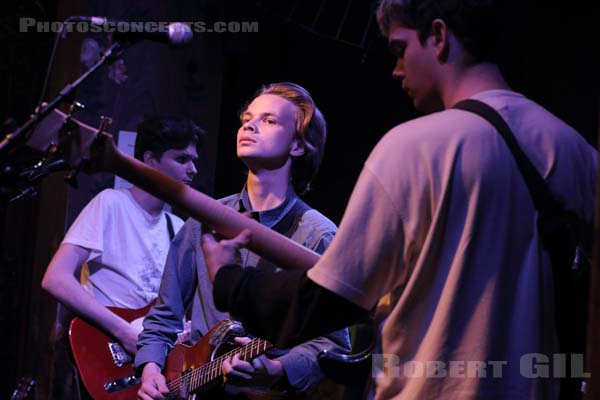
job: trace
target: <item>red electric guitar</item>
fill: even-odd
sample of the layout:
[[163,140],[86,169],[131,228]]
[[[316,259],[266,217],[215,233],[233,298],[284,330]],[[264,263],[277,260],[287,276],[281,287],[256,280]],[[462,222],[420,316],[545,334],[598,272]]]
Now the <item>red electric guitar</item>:
[[[239,353],[241,360],[251,360],[273,347],[270,343],[262,339],[255,339],[243,346],[236,345],[232,338],[239,336],[244,336],[245,332],[238,322],[225,320],[218,323],[198,342],[193,347],[178,343],[168,355],[164,373],[173,399],[191,399],[196,393],[203,392],[219,387],[222,382],[221,366],[225,358]],[[69,334],[73,355],[83,382],[90,395],[97,400],[134,400],[141,381],[134,375],[132,358],[118,342],[92,325],[79,318],[75,318],[71,324]],[[128,321],[132,321],[145,315],[149,310],[151,304],[136,311],[110,307],[111,311]]]

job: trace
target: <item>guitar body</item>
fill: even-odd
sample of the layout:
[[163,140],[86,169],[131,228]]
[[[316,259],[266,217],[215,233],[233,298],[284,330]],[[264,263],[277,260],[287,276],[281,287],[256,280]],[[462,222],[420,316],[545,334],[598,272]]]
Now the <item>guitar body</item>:
[[[134,376],[133,358],[123,350],[116,340],[88,322],[76,317],[71,323],[69,333],[72,351],[81,379],[90,395],[97,400],[136,400],[141,381]],[[213,326],[207,334],[193,346],[178,344],[170,352],[166,362],[164,373],[173,393],[184,399],[193,397],[192,393],[208,391],[222,384],[221,372],[222,360],[212,361],[221,355],[240,346],[234,341],[234,337],[246,335],[242,326],[237,321],[224,320]],[[151,303],[143,308],[132,310],[108,307],[113,313],[130,322],[143,317],[147,314],[154,303]],[[251,349],[244,351],[250,356],[256,356],[266,350],[271,345],[265,346],[263,340],[260,349],[256,343]],[[195,371],[187,375],[186,371]]]
[[182,372],[192,368],[196,368],[208,363],[211,359],[211,351],[208,334],[194,345],[190,346],[183,344],[179,344],[174,347],[169,354],[164,371],[164,375],[167,381],[172,381],[177,379],[181,376]]
[[[77,317],[71,323],[69,333],[71,346],[74,358],[83,383],[92,397],[97,400],[129,400],[136,399],[139,385],[135,380],[131,355],[128,359],[123,351],[119,352],[118,341],[93,325]],[[145,316],[149,311],[153,303],[139,309],[130,310],[113,307],[108,307],[112,312],[129,322]],[[124,387],[114,391],[107,391],[104,386],[112,382],[117,382]],[[120,362],[116,362],[114,357],[121,358]]]

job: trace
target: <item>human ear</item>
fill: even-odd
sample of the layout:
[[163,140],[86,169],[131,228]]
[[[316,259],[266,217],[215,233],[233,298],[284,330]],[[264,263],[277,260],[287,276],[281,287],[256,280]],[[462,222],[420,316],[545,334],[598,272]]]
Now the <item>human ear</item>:
[[446,23],[442,19],[436,18],[432,23],[431,29],[431,33],[432,43],[435,49],[437,59],[440,63],[444,63],[447,61],[449,52],[449,32]]
[[303,155],[304,153],[305,155],[305,147],[302,141],[296,138],[292,141],[290,152],[290,156],[294,157],[298,157]]

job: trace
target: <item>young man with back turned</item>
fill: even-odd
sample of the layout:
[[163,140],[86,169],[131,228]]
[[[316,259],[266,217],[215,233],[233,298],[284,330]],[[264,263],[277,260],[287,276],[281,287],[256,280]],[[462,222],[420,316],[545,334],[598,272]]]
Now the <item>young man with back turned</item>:
[[[376,399],[545,399],[557,397],[556,380],[528,378],[520,368],[523,355],[556,353],[552,269],[537,228],[537,211],[511,152],[496,129],[484,119],[472,113],[451,108],[462,99],[477,99],[493,107],[510,126],[521,148],[547,182],[554,196],[584,221],[590,221],[593,213],[597,153],[576,131],[537,104],[509,88],[496,63],[493,44],[500,31],[495,29],[494,1],[448,0],[383,0],[378,7],[378,22],[397,61],[392,76],[400,81],[417,109],[430,114],[396,126],[382,138],[367,160],[352,195],[335,239],[316,265],[305,274],[290,272],[271,274],[237,267],[232,249],[247,243],[247,233],[221,243],[208,233],[204,235],[205,255],[211,276],[215,277],[215,303],[218,308],[238,315],[257,335],[288,345],[365,317],[383,295],[392,294],[392,310],[381,331],[386,368],[376,379]],[[267,312],[265,302],[256,305],[249,293],[259,290],[290,303]],[[410,367],[444,366],[446,373],[433,376]],[[476,370],[449,372],[452,363],[475,363]],[[259,309],[269,320],[261,320],[251,311]]]

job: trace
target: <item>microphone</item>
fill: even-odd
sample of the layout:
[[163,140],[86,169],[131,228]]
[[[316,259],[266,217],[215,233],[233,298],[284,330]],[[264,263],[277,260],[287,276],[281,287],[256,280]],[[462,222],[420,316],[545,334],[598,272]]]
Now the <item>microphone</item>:
[[174,45],[183,45],[190,42],[193,35],[190,26],[184,23],[178,22],[167,23],[149,22],[132,22],[113,20],[105,17],[91,16],[72,16],[66,21],[71,22],[87,22],[98,27],[95,29],[90,29],[91,32],[101,32],[112,33],[115,39],[132,42],[144,39],[168,43]]

